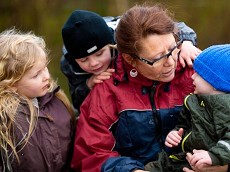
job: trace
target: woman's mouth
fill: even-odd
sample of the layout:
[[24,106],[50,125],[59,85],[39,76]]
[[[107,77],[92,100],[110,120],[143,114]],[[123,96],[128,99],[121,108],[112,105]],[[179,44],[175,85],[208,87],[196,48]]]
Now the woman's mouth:
[[171,75],[173,75],[171,74],[175,71],[172,69],[170,71],[163,73],[162,72],[163,76],[167,77]]

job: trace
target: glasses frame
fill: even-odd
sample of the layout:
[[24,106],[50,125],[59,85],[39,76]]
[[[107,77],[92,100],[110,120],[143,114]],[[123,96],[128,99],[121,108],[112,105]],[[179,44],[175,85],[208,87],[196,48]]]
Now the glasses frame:
[[[166,57],[167,58],[169,58],[171,56],[173,51],[180,46],[183,42],[182,38],[181,40],[179,40],[176,44],[176,46],[171,49],[167,54],[163,55],[160,57],[156,59],[155,59],[152,61],[147,60],[146,58],[140,57],[137,55],[132,55],[132,56],[145,63],[149,65],[153,66],[153,64],[162,59]],[[174,39],[178,39],[178,36],[176,35],[177,37]]]

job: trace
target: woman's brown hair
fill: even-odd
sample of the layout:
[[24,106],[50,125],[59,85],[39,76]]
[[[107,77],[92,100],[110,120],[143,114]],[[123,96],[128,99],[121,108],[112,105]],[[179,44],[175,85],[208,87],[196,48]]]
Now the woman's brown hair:
[[142,5],[137,5],[133,7],[123,14],[120,20],[116,30],[116,39],[118,51],[122,53],[131,54],[137,54],[141,51],[142,47],[141,44],[141,40],[151,34],[159,34],[159,35],[171,33],[174,31],[175,24],[172,18],[172,14],[166,9],[162,6],[158,4],[151,6],[149,6],[146,4]]

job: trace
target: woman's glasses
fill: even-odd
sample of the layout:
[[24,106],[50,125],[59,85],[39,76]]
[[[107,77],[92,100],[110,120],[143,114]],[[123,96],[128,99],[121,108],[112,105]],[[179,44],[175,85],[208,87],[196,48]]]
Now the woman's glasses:
[[157,58],[152,61],[150,61],[144,58],[140,57],[136,55],[131,55],[134,57],[140,60],[149,65],[154,66],[158,64],[161,64],[162,61],[168,59],[172,54],[174,50],[180,47],[180,46],[183,42],[183,40],[181,40],[177,42],[175,47],[173,47],[167,54],[160,56],[162,57]]

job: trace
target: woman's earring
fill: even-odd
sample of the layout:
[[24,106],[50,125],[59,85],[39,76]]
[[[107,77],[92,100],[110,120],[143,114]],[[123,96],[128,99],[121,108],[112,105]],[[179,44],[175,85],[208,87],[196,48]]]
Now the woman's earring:
[[136,77],[138,74],[137,70],[136,69],[132,69],[130,72],[130,76],[132,77]]

